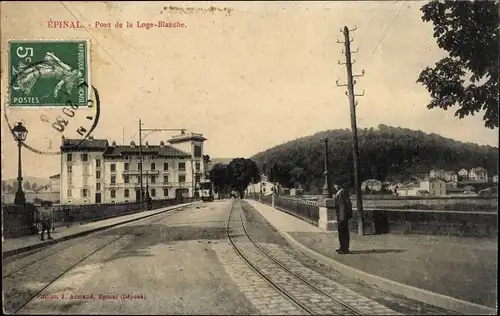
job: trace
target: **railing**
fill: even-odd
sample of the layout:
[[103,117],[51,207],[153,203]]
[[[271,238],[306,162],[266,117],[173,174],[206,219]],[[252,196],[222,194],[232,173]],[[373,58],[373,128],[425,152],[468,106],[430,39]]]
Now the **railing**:
[[[132,214],[143,211],[140,202],[133,202],[131,203],[99,204],[83,205],[64,205],[52,207],[52,230],[58,227],[66,226],[67,227],[77,223],[81,224],[96,221]],[[177,205],[196,201],[199,198],[192,198],[187,197],[181,198],[159,200],[152,200],[149,209],[153,209]],[[39,231],[41,230],[41,224],[39,220],[40,216],[38,212],[34,212],[34,221],[36,224]],[[148,202],[144,202],[144,206],[146,206]]]
[[[319,208],[318,203],[314,201],[310,201],[299,199],[287,198],[278,196],[274,196],[274,207],[284,212],[301,219],[309,223],[317,226],[319,219]],[[256,194],[252,194],[248,197],[260,201],[265,204],[272,205],[272,196],[267,196]]]

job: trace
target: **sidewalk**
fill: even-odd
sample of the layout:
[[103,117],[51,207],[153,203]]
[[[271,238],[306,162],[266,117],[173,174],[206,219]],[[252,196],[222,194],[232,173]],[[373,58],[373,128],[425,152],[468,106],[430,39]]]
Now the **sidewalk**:
[[361,236],[351,231],[351,255],[340,255],[335,252],[339,245],[337,232],[326,232],[295,217],[253,200],[245,200],[251,205],[295,247],[324,264],[330,265],[342,273],[362,280],[392,292],[433,305],[463,313],[496,313],[497,303],[497,270],[498,244],[496,240],[488,239],[417,235],[404,235],[390,234]]
[[196,202],[182,204],[126,215],[80,225],[76,223],[69,227],[57,227],[51,234],[52,240],[41,241],[38,235],[23,236],[18,238],[4,239],[2,243],[2,252],[3,258],[24,252],[54,244],[70,239],[86,235],[91,233],[109,228],[165,212],[167,211],[184,207]]

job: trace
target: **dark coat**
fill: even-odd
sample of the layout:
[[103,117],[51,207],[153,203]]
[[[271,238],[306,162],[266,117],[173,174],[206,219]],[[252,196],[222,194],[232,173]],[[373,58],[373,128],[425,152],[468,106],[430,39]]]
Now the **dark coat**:
[[335,204],[336,213],[337,217],[337,221],[341,221],[348,220],[353,217],[352,216],[352,202],[351,204],[349,193],[347,192],[342,188],[337,193],[334,198]]

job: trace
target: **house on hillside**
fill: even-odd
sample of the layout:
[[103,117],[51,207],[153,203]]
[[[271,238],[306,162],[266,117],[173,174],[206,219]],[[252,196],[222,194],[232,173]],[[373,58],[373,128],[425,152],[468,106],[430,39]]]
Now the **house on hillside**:
[[50,192],[59,193],[60,191],[61,182],[60,179],[60,174],[57,174],[50,177],[49,178],[50,182],[49,186],[50,188]]
[[[261,175],[261,181],[258,183],[254,184],[250,184],[247,188],[247,193],[251,194],[253,193],[257,193],[255,194],[261,193],[264,195],[270,195],[273,193],[274,187],[275,187],[273,182],[269,181],[268,177],[265,175]],[[276,185],[278,191],[279,193],[280,189],[279,185]]]
[[454,181],[458,182],[458,174],[454,171],[445,171],[443,180],[448,181]]
[[414,182],[410,182],[405,184],[398,188],[397,195],[400,196],[423,196],[428,194],[429,193],[424,190],[422,190],[419,184]]
[[446,186],[447,190],[451,188],[458,188],[458,181],[452,180],[448,180],[450,181],[446,181]]
[[433,178],[435,179],[430,179],[425,181],[421,181],[420,184],[420,189],[428,191],[430,195],[439,196],[447,195],[446,194],[446,182],[443,180],[439,178]]
[[492,178],[492,182],[494,183],[498,183],[498,175],[493,175]]
[[361,190],[365,191],[367,189],[373,192],[377,192],[381,191],[382,187],[382,182],[378,180],[374,179],[369,179],[364,181],[363,181],[361,185]]
[[469,171],[467,169],[463,168],[458,171],[459,182],[460,181],[462,181],[468,179],[468,177]]
[[474,186],[470,185],[465,186],[462,190],[462,193],[467,194],[475,194],[476,190]]
[[429,174],[430,179],[433,179],[438,178],[443,179],[445,176],[445,171],[442,169],[434,169],[430,171]]
[[482,183],[487,183],[488,181],[488,175],[487,170],[481,167],[471,168],[468,174],[468,180],[469,180]]

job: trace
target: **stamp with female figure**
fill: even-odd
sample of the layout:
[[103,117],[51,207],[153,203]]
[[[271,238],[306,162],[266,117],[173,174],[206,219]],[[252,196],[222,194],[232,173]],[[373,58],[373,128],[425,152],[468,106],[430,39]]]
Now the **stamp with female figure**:
[[43,106],[56,107],[63,107],[70,103],[75,106],[86,106],[89,94],[90,80],[89,53],[89,46],[87,40],[11,40],[9,42],[10,106],[37,107]]

